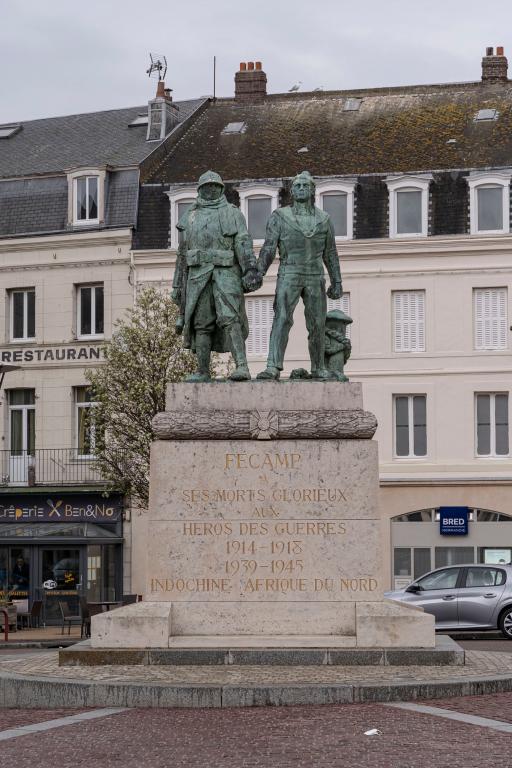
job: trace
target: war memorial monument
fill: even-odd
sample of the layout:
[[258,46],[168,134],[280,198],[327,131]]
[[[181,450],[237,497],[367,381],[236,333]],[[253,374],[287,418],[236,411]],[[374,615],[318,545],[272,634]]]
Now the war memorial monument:
[[[352,320],[338,311],[327,313],[327,297],[340,298],[343,286],[330,216],[313,206],[314,181],[307,171],[292,180],[292,204],[275,210],[268,222],[266,239],[257,261],[242,213],[225,199],[222,179],[211,171],[200,178],[197,200],[177,224],[183,235],[177,258],[173,296],[180,309],[179,325],[186,345],[197,353],[197,372],[186,382],[168,385],[167,410],[154,418],[155,441],[152,448],[145,593],[143,602],[92,617],[91,646],[96,649],[217,648],[277,649],[332,648],[434,648],[434,617],[420,610],[384,599],[384,536],[378,509],[378,463],[375,416],[363,410],[361,384],[349,383],[342,368],[351,351],[344,327]],[[243,294],[258,289],[278,250],[279,268],[267,367],[251,382],[244,348],[248,330]],[[311,371],[298,370],[289,380],[280,380],[293,313],[301,298],[304,305]],[[234,371],[223,381],[210,380],[210,355],[213,350],[233,353]]]

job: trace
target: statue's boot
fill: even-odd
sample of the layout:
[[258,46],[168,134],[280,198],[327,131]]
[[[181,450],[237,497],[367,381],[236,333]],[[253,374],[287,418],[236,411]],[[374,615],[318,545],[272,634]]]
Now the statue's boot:
[[186,377],[185,382],[207,382],[211,380],[210,371],[211,339],[210,335],[202,333],[196,335],[196,354],[198,365],[198,371]]
[[272,366],[268,366],[265,370],[257,374],[257,380],[278,380],[280,376],[280,370]]
[[316,369],[311,371],[311,378],[318,380],[336,380],[337,378],[335,374],[331,371],[322,367],[321,369]]
[[229,379],[233,381],[247,381],[251,379],[251,375],[248,367],[245,349],[245,344],[240,325],[237,323],[231,326],[229,330],[229,335],[231,350],[236,366],[235,370],[229,375]]

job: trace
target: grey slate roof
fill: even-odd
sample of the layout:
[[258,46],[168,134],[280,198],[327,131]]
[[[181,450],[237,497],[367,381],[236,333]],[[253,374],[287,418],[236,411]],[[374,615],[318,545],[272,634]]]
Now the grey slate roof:
[[[12,178],[61,172],[71,167],[110,165],[114,168],[138,164],[158,146],[159,142],[146,142],[147,125],[129,127],[130,123],[141,113],[147,112],[147,104],[135,107],[21,122],[22,129],[12,137],[0,140],[0,178]],[[177,102],[181,121],[187,118],[205,99]]]

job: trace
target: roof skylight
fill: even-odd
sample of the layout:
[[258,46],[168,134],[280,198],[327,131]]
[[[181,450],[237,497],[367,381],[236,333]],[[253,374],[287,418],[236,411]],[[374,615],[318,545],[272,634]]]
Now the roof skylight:
[[247,126],[245,122],[231,122],[226,125],[222,131],[222,134],[241,134],[245,132]]
[[360,107],[362,100],[361,98],[350,97],[346,99],[343,107],[343,111],[358,111]]
[[498,110],[493,108],[486,108],[484,109],[480,109],[476,114],[474,118],[475,121],[484,121],[495,120],[498,118],[499,114]]
[[129,127],[143,125],[148,125],[148,114],[146,113],[139,113],[137,117],[129,124]]
[[0,139],[4,139],[8,138],[12,136],[22,129],[20,123],[15,125],[8,125],[0,126]]

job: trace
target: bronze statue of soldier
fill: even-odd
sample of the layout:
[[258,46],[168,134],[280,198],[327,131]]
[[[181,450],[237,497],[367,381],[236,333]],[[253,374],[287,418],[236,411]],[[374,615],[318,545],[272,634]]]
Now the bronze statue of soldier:
[[[311,378],[323,380],[333,378],[332,374],[325,368],[324,357],[326,313],[327,305],[326,295],[333,300],[342,296],[342,282],[333,226],[328,214],[313,205],[315,186],[312,176],[305,170],[293,179],[291,190],[293,200],[292,205],[280,208],[273,212],[267,224],[266,238],[258,259],[258,269],[262,276],[267,272],[279,248],[280,259],[274,303],[274,317],[271,331],[266,369],[256,377],[265,380],[277,380],[283,368],[284,357],[293,320],[293,314],[300,297],[304,304],[311,369]],[[324,265],[330,278],[330,285],[326,293],[324,271]]]
[[231,352],[236,366],[229,378],[235,381],[245,381],[251,378],[246,358],[245,343],[249,328],[245,310],[244,293],[256,290],[261,286],[262,278],[258,272],[251,241],[243,215],[237,207],[227,202],[221,177],[213,171],[208,171],[199,178],[197,199],[181,218],[176,227],[183,233],[178,251],[172,296],[182,311],[175,328],[183,332],[184,346],[193,350],[197,357],[198,371],[188,377],[187,381],[201,382],[210,381],[210,357],[212,351]]

